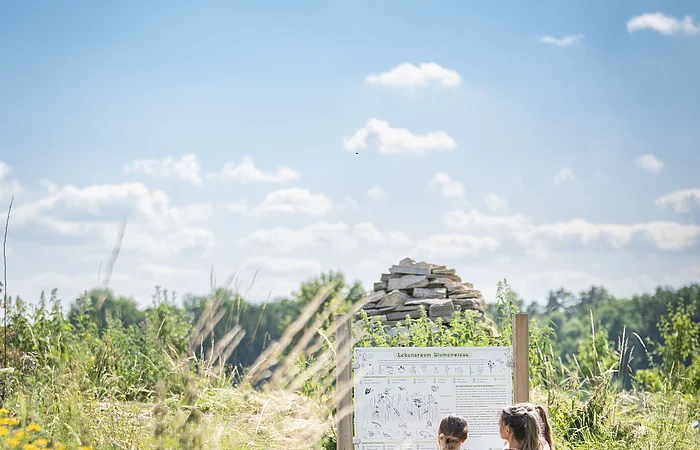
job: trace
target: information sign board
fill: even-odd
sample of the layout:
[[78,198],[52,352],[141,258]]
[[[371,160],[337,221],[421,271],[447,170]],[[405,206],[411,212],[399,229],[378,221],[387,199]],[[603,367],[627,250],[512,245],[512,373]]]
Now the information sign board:
[[498,416],[500,409],[513,402],[512,347],[390,348],[356,348],[354,356],[355,447],[361,450],[437,450],[437,432],[440,420],[448,414],[458,414],[468,419],[469,439],[462,448],[468,450],[502,449],[504,444],[499,433]]

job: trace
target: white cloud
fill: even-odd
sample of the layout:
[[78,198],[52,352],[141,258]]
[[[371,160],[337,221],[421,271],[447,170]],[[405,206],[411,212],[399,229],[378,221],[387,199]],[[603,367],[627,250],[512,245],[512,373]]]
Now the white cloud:
[[560,47],[567,47],[579,41],[583,40],[584,36],[583,34],[578,34],[574,35],[568,35],[561,38],[557,38],[550,36],[544,36],[540,38],[540,42]]
[[23,205],[16,210],[15,219],[20,222],[49,213],[54,216],[67,215],[71,213],[82,213],[94,217],[103,217],[109,207],[120,206],[131,212],[150,218],[157,218],[169,211],[169,200],[167,194],[160,190],[151,191],[141,183],[123,183],[121,184],[108,184],[90,185],[84,188],[68,185],[58,188],[53,188],[51,194],[35,202]]
[[497,213],[504,212],[508,210],[508,204],[507,199],[498,195],[494,193],[489,193],[485,198],[485,202],[489,210],[493,213]]
[[388,193],[380,186],[376,185],[369,189],[367,193],[371,200],[376,201],[374,202],[379,201],[387,197],[388,197]]
[[436,63],[423,63],[418,66],[408,63],[403,63],[388,71],[380,74],[370,74],[364,79],[368,84],[395,87],[426,87],[432,82],[438,83],[445,87],[454,87],[459,86],[462,82],[460,75],[455,71],[444,68]]
[[445,197],[450,198],[463,199],[466,195],[465,189],[462,183],[457,180],[452,180],[448,174],[440,172],[436,174],[431,182],[431,186],[438,189],[441,194]]
[[180,207],[171,207],[168,195],[162,190],[149,190],[143,183],[94,184],[83,188],[70,185],[52,188],[50,194],[32,203],[22,205],[16,209],[13,218],[16,223],[23,223],[27,221],[50,218],[59,220],[67,218],[71,222],[85,222],[90,219],[103,221],[139,218],[147,219],[152,226],[165,226],[169,223],[182,223],[188,221],[209,219],[213,211],[213,206],[208,204],[197,204]]
[[663,251],[675,251],[685,249],[700,244],[700,226],[682,224],[675,222],[661,221],[627,224],[600,224],[578,219],[546,224],[534,224],[521,215],[509,215],[491,216],[475,210],[468,211],[453,211],[443,216],[443,222],[448,228],[459,231],[490,236],[497,236],[502,240],[509,239],[514,245],[527,250],[535,250],[540,254],[547,249],[554,251],[568,251],[574,249],[619,249],[627,247],[636,248],[651,248]]
[[655,204],[660,207],[669,208],[675,212],[680,213],[691,213],[700,211],[700,191],[699,187],[694,189],[686,189],[673,192],[659,197],[655,200]]
[[14,196],[17,196],[22,193],[22,189],[20,184],[18,180],[10,178],[10,174],[12,170],[8,164],[0,160],[0,200],[5,200],[9,199]]
[[[209,229],[192,227],[174,228],[171,232],[163,233],[145,226],[139,225],[127,225],[121,251],[126,254],[132,252],[143,256],[160,260],[165,260],[186,253],[201,256],[210,254],[215,246],[215,236]],[[100,229],[104,242],[111,242],[115,240],[116,230]]]
[[567,167],[560,169],[554,177],[554,183],[557,185],[562,185],[572,183],[576,180],[576,176],[571,168]]
[[262,202],[256,209],[257,214],[273,213],[306,214],[312,216],[323,216],[331,211],[333,204],[332,200],[323,194],[315,194],[306,189],[296,188],[288,188],[274,191],[268,194]]
[[354,229],[356,234],[360,237],[370,242],[377,243],[381,243],[384,239],[384,235],[371,223],[367,222],[363,222],[355,225]]
[[193,270],[192,268],[174,267],[159,264],[145,263],[138,268],[138,276],[161,283],[166,279],[172,279],[176,278],[183,279],[191,279],[204,281],[208,279],[211,273],[200,270]]
[[245,156],[237,166],[234,162],[227,162],[221,171],[217,173],[210,174],[209,178],[229,179],[245,183],[248,182],[263,182],[281,184],[299,180],[301,178],[298,172],[288,167],[283,166],[279,166],[273,171],[265,172],[255,167],[252,157]]
[[343,209],[352,210],[358,209],[359,205],[356,199],[347,195],[344,199],[344,202],[339,206]]
[[490,236],[481,236],[462,234],[436,234],[419,241],[416,247],[411,253],[417,258],[423,260],[431,260],[439,261],[443,259],[447,259],[463,257],[473,257],[494,251],[500,247],[501,243],[497,238]]
[[3,161],[0,161],[0,181],[4,181],[10,173],[11,169],[8,164]]
[[278,227],[269,229],[257,229],[240,242],[241,244],[253,247],[267,247],[281,251],[292,251],[303,249],[331,247],[340,250],[352,250],[357,247],[357,243],[349,234],[350,229],[347,224],[340,222],[335,223],[319,222],[296,230]]
[[532,231],[520,235],[525,243],[532,238],[545,239],[551,244],[564,245],[566,249],[576,245],[595,249],[619,249],[631,246],[646,246],[650,245],[656,249],[664,251],[673,251],[685,249],[698,244],[698,239],[700,235],[700,226],[692,225],[686,225],[674,222],[658,221],[630,224],[598,224],[589,222],[583,219],[575,219],[568,221],[536,226]]
[[482,213],[477,210],[471,210],[467,212],[461,210],[458,210],[447,213],[443,218],[443,224],[449,228],[457,230],[473,232],[479,230],[492,232],[505,231],[520,231],[528,229],[532,226],[524,216],[518,214],[508,215],[490,215]]
[[536,297],[541,301],[545,301],[548,290],[564,287],[569,291],[574,293],[588,290],[592,286],[603,286],[613,295],[626,297],[639,294],[653,292],[657,286],[669,286],[678,287],[692,283],[696,283],[700,275],[700,265],[696,265],[677,269],[671,269],[665,273],[646,273],[642,271],[627,275],[614,275],[606,271],[598,273],[590,273],[584,270],[566,269],[557,269],[538,271],[527,274],[518,274],[507,279],[518,293],[525,292],[529,293],[528,298]]
[[390,246],[407,246],[412,245],[412,241],[404,232],[396,230],[385,233],[380,232],[371,222],[362,222],[355,225],[354,230],[355,234],[360,238],[375,244],[386,244]]
[[421,155],[431,151],[446,150],[455,148],[457,144],[448,134],[443,131],[430,132],[422,135],[413,133],[404,128],[392,128],[389,122],[371,118],[364,127],[356,131],[352,137],[343,140],[345,149],[349,151],[368,150],[375,150],[381,153],[390,154],[409,153]]
[[412,244],[413,240],[409,237],[402,231],[397,230],[387,232],[386,237],[387,235],[387,241],[391,244],[398,246],[407,246]]
[[684,34],[691,35],[695,35],[700,34],[700,25],[694,23],[692,16],[686,15],[681,19],[658,12],[654,13],[647,13],[631,18],[627,23],[627,29],[630,34],[641,30],[647,29],[656,31],[664,35]]
[[324,267],[319,261],[309,258],[267,257],[269,256],[255,256],[248,259],[244,265],[250,269],[259,270],[262,275],[304,275],[308,276],[320,273]]
[[646,154],[638,156],[635,160],[636,167],[644,170],[650,173],[655,174],[661,171],[664,167],[664,163],[653,155],[651,154]]
[[320,222],[298,229],[293,229],[278,227],[267,229],[258,229],[249,234],[246,238],[239,240],[240,245],[256,248],[261,247],[280,252],[293,252],[301,250],[326,249],[330,248],[343,251],[356,251],[359,247],[358,240],[390,247],[406,247],[412,245],[413,241],[402,231],[396,230],[381,233],[371,222],[359,222],[352,228],[342,222],[333,223],[325,222]]
[[[258,206],[250,206],[246,200],[240,200],[219,206],[220,210],[252,217],[261,217],[273,215],[281,213],[290,214],[302,214],[316,217],[328,214],[333,208],[333,201],[325,195],[320,193],[313,193],[307,189],[297,188],[283,188],[268,193]],[[346,208],[350,208],[354,205],[347,203],[342,206]]]
[[82,241],[96,240],[103,245],[112,246],[121,220],[127,219],[127,227],[122,248],[158,258],[167,258],[186,250],[192,250],[205,252],[214,246],[214,236],[209,230],[191,226],[195,222],[208,220],[215,210],[212,204],[195,204],[178,207],[172,206],[166,193],[159,190],[151,191],[140,183],[93,185],[81,188],[70,185],[59,187],[49,185],[49,194],[34,202],[21,205],[13,213],[13,225],[20,227],[38,227],[41,231],[68,237],[80,237]]
[[225,205],[223,209],[227,211],[239,214],[246,214],[250,213],[247,202],[244,200],[238,200],[240,201],[231,202]]
[[195,154],[186,154],[177,159],[172,157],[168,157],[161,159],[146,159],[136,160],[124,167],[125,173],[138,173],[151,176],[155,178],[173,178],[198,186],[202,184],[201,171],[199,160]]

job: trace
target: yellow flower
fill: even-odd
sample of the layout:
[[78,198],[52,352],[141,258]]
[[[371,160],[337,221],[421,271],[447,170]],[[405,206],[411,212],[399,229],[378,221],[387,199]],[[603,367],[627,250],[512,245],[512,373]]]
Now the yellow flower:
[[0,408],[0,414],[9,414],[9,411],[5,408]]
[[86,446],[83,446],[79,447],[79,450],[93,450],[90,447]]
[[61,443],[57,441],[56,440],[53,444],[53,448],[57,450],[65,450],[66,448],[66,446]]
[[42,428],[40,425],[33,423],[26,428],[27,431],[34,431],[39,432],[43,429]]
[[39,448],[32,444],[24,444],[22,448],[24,449],[22,450],[39,450],[37,449]]
[[5,425],[9,425],[12,426],[17,425],[19,424],[19,420],[15,418],[6,418],[8,419],[4,419]]
[[34,441],[33,444],[40,447],[46,446],[48,442],[48,440],[44,438],[41,438]]
[[24,437],[26,433],[24,431],[20,430],[19,430],[15,432],[14,436],[18,438],[20,438]]
[[11,446],[12,448],[16,448],[20,443],[21,442],[17,439],[15,438],[11,438],[7,440],[7,444]]
[[8,428],[4,426],[0,426],[0,437],[5,436],[9,434],[9,432]]

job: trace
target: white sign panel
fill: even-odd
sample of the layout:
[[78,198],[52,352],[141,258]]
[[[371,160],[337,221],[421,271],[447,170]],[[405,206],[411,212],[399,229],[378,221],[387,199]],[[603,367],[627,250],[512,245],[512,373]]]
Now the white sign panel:
[[441,418],[449,414],[458,414],[468,419],[469,439],[461,448],[469,450],[503,449],[504,442],[499,435],[498,416],[500,409],[513,402],[512,383],[511,347],[454,347],[450,348],[355,348],[354,394],[355,406],[355,442],[360,450],[437,450],[437,432]]

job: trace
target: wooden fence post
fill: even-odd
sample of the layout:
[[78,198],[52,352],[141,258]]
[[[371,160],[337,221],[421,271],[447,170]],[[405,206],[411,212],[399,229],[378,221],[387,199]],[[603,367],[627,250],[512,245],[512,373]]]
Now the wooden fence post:
[[336,385],[335,389],[336,395],[337,444],[337,450],[353,450],[353,421],[352,390],[351,386],[352,380],[351,364],[352,358],[351,315],[343,314],[336,317],[338,325],[336,332]]
[[513,325],[512,336],[514,360],[514,393],[515,403],[529,402],[529,319],[528,314],[515,314],[513,318]]

